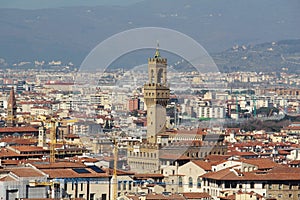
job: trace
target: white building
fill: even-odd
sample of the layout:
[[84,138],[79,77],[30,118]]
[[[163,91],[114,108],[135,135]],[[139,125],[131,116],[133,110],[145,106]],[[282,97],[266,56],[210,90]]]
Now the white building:
[[225,118],[226,112],[224,107],[218,106],[200,106],[198,109],[198,118],[205,118],[220,119]]

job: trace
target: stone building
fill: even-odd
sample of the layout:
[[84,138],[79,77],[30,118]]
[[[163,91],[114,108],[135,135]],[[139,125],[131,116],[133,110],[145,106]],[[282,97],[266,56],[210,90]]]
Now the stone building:
[[[200,159],[211,154],[224,154],[227,152],[227,148],[224,142],[224,135],[205,132],[200,128],[191,131],[177,130],[166,130],[166,107],[170,99],[170,92],[169,85],[167,82],[167,59],[161,57],[158,49],[157,48],[154,57],[148,59],[148,83],[144,84],[143,93],[144,91],[144,100],[147,107],[147,138],[141,142],[139,141],[129,142],[127,151],[128,163],[132,171],[139,173],[160,173],[160,167],[168,162],[170,166],[176,163],[179,165],[186,163],[190,159]],[[182,155],[186,156],[186,160],[179,159]],[[173,160],[166,159],[167,154]]]

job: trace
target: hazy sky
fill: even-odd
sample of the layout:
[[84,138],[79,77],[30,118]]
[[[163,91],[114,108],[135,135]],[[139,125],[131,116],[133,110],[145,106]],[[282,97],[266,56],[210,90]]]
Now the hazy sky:
[[1,0],[0,7],[1,8],[11,8],[30,9],[51,8],[59,7],[80,6],[88,6],[109,5],[126,5],[142,1],[143,0]]

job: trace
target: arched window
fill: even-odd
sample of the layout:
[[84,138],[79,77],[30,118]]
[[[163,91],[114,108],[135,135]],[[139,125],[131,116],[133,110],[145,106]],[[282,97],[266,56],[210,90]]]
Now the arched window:
[[121,190],[121,183],[123,182],[119,181],[118,182],[118,190]]
[[178,181],[179,183],[178,182],[180,188],[181,186],[182,188],[183,183],[182,182],[182,177],[180,176]]
[[126,181],[124,181],[123,184],[123,190],[126,190]]
[[163,79],[163,69],[159,69],[157,76],[157,83],[162,83]]
[[189,185],[188,183],[190,189],[191,188],[193,187],[193,181],[192,177],[189,177]]
[[201,186],[201,178],[199,176],[197,179],[197,188],[200,188]]
[[154,72],[152,68],[150,75],[150,83],[153,83],[154,79]]

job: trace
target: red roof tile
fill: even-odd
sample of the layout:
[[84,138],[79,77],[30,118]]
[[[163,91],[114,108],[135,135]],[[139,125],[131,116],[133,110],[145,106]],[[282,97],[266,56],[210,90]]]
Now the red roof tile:
[[0,128],[0,133],[23,133],[34,132],[38,133],[38,129],[37,129],[33,127],[2,127],[4,128]]
[[50,178],[98,178],[102,177],[103,178],[107,178],[111,176],[106,173],[98,173],[89,168],[83,168],[85,169],[90,172],[88,173],[78,173],[72,169],[68,169],[70,168],[66,169],[41,169],[44,173],[48,174]]
[[12,173],[20,177],[43,177],[44,175],[39,171],[33,168],[29,167],[16,167],[12,168],[5,168],[8,170]]
[[211,163],[209,162],[204,161],[200,160],[193,160],[192,162],[196,164],[196,165],[200,167],[206,171],[211,171],[212,167]]
[[280,165],[271,160],[267,158],[256,158],[254,159],[248,159],[242,160],[242,162],[254,165],[258,167],[258,170],[266,169],[270,169],[276,167],[274,166],[278,166]]
[[185,192],[187,193],[182,193],[183,196],[187,199],[196,199],[205,198],[209,198],[211,197],[208,193],[202,192],[203,193],[191,192]]

